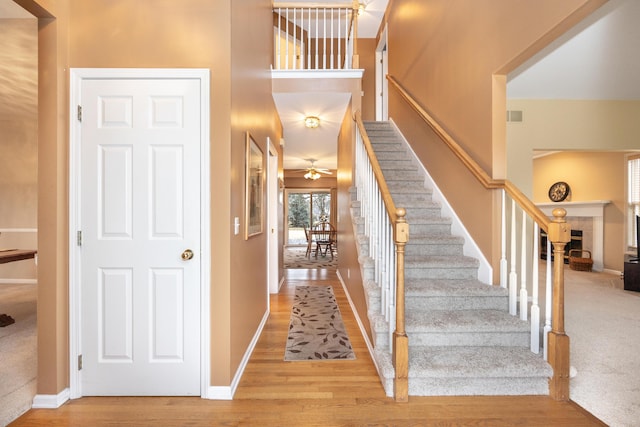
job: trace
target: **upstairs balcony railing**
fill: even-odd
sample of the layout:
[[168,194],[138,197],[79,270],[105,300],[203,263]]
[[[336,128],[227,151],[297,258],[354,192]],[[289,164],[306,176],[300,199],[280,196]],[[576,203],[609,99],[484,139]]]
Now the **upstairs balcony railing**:
[[358,5],[356,1],[353,5],[343,5],[315,7],[302,7],[298,4],[276,3],[273,9],[274,31],[274,55],[273,70],[347,70],[359,67],[357,52],[357,11]]

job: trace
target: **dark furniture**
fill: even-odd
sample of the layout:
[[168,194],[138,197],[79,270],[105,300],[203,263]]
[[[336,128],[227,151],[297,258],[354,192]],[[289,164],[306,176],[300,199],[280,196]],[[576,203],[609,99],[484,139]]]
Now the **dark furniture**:
[[637,258],[634,258],[629,256],[625,256],[624,269],[624,290],[635,291],[640,292],[640,263]]
[[0,250],[0,264],[5,263],[34,258],[37,252],[38,251],[32,250],[28,250],[10,249],[8,250]]

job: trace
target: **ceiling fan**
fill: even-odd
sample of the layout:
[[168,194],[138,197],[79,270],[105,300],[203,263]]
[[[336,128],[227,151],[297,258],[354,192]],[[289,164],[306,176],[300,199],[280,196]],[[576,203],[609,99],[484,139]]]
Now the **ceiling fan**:
[[311,163],[310,167],[303,169],[298,170],[298,172],[307,172],[304,174],[304,178],[314,180],[320,179],[321,174],[332,174],[331,170],[324,168],[318,168],[314,166],[316,159],[303,159]]

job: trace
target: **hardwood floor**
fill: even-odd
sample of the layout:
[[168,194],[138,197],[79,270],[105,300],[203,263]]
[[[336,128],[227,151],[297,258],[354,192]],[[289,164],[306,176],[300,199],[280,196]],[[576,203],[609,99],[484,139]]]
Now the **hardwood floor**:
[[[243,375],[233,401],[213,401],[190,397],[89,397],[71,401],[56,410],[32,409],[9,426],[24,426],[261,426],[564,426],[600,426],[605,425],[573,402],[557,402],[545,396],[501,397],[411,397],[409,403],[397,403],[386,397],[344,292],[335,273],[324,270],[287,270],[287,276],[280,294],[271,297],[271,315]],[[356,361],[284,362],[283,358],[293,294],[296,285],[332,285],[356,355]]]

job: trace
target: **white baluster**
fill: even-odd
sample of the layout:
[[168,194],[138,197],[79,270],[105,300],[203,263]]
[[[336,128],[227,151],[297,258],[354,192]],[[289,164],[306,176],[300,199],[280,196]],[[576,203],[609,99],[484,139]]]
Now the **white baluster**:
[[311,69],[311,42],[310,44],[311,36],[311,8],[309,8],[308,11],[308,26],[309,28],[307,33],[307,37],[305,49],[307,53],[307,60],[306,69]]
[[538,240],[539,230],[538,225],[534,220],[533,228],[532,273],[532,295],[531,318],[531,351],[538,354],[540,350],[540,310],[538,298],[539,290],[538,276],[539,260]]
[[552,274],[552,265],[551,256],[552,252],[550,239],[547,237],[546,249],[547,248],[546,270],[545,287],[545,325],[543,331],[544,360],[548,360],[548,335],[552,328],[551,324],[552,322],[552,301],[553,297]]
[[526,228],[527,218],[526,213],[523,209],[522,214],[521,243],[521,267],[520,276],[521,280],[520,299],[520,319],[526,321],[528,317],[528,294],[526,281],[527,277],[526,246],[527,241],[526,234]]
[[326,20],[327,22],[326,15],[326,9],[323,9],[323,65],[322,69],[326,69],[326,58],[327,54],[326,37]]
[[276,45],[277,43],[276,52],[276,63],[275,65],[276,69],[281,69],[281,42],[282,38],[281,23],[281,8],[278,8],[278,27]]
[[517,314],[517,283],[516,260],[516,223],[515,208],[516,202],[512,199],[511,204],[512,208],[511,213],[511,227],[510,231],[511,237],[511,253],[510,260],[511,268],[509,276],[509,312],[512,316]]
[[[319,65],[319,57],[318,52],[319,44],[318,32],[319,24],[318,26],[319,11],[317,7],[316,9],[316,21],[315,42],[315,69],[318,69]],[[359,131],[357,135],[360,135]]]
[[500,285],[503,289],[507,287],[507,283],[508,267],[506,255],[507,240],[506,231],[506,192],[502,189],[501,199],[502,197],[501,216],[501,248],[500,271]]
[[335,9],[331,8],[331,17],[330,24],[331,22],[330,29],[331,27],[330,46],[330,50],[331,54],[330,61],[330,69],[334,70],[334,29],[333,25],[334,21],[334,10]]
[[289,9],[288,7],[284,10],[286,10],[286,30],[285,37],[286,43],[285,50],[286,48],[285,59],[286,59],[285,64],[285,69],[289,69],[289,21]]

